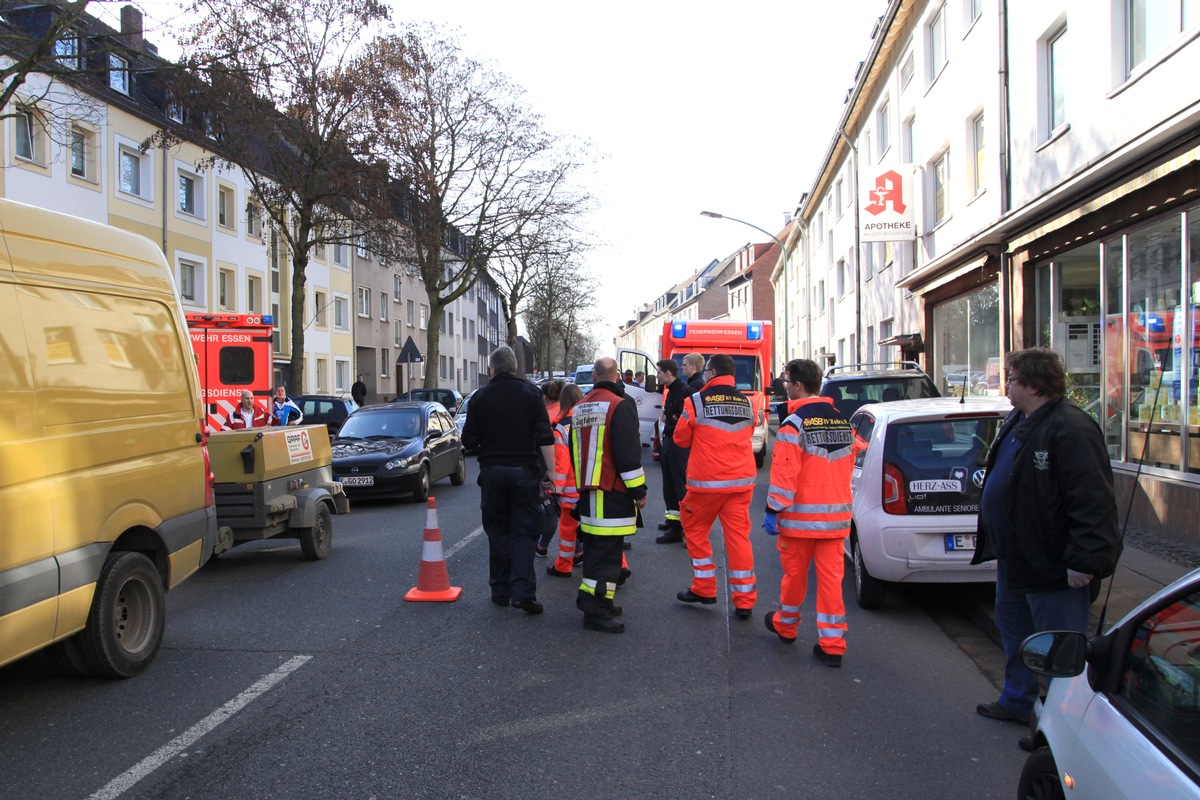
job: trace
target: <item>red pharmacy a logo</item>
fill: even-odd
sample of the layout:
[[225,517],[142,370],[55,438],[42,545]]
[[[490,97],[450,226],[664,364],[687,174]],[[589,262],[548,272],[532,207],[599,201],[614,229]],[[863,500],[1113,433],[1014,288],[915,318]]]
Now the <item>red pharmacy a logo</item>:
[[894,171],[889,171],[877,176],[875,188],[867,192],[872,199],[871,203],[865,206],[864,210],[873,215],[877,215],[888,209],[889,204],[893,213],[903,213],[906,207],[903,201],[902,179],[900,175]]

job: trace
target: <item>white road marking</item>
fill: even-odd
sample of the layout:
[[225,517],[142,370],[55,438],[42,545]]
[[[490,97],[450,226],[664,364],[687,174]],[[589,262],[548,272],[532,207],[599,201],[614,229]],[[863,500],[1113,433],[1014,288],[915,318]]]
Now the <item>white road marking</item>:
[[129,789],[224,722],[257,698],[271,689],[289,675],[312,659],[311,655],[301,655],[292,658],[205,718],[96,792],[89,796],[88,800],[115,800]]
[[461,540],[447,549],[444,554],[444,559],[448,560],[453,555],[483,533],[484,529],[481,525]]

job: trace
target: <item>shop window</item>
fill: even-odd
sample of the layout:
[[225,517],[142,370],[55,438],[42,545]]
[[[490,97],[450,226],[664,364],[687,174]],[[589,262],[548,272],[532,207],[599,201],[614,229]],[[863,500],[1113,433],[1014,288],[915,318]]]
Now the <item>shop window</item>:
[[1003,395],[1000,383],[1000,321],[999,282],[995,281],[966,294],[935,306],[933,310],[933,335],[931,359],[934,379],[946,395],[960,396],[964,393],[979,395]]
[[1183,373],[1182,389],[1186,387],[1186,429],[1188,433],[1186,470],[1194,474],[1200,473],[1200,386],[1198,380],[1200,373],[1200,209],[1191,209],[1188,218],[1189,261],[1186,284],[1188,295],[1184,322],[1181,331],[1180,347],[1186,347],[1186,354],[1182,352],[1176,358]]

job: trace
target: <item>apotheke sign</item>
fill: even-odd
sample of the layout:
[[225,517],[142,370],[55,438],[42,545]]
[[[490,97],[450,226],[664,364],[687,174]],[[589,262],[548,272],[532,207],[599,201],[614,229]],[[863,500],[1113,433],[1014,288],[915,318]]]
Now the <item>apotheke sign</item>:
[[865,170],[860,175],[860,201],[862,205],[860,217],[860,242],[912,241],[916,236],[912,165],[907,164],[897,165],[887,165],[879,164]]

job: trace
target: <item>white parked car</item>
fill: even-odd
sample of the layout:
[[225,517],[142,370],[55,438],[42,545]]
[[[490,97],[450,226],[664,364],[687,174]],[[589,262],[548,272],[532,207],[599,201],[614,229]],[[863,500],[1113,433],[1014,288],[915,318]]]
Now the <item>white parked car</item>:
[[1183,800],[1200,798],[1200,575],[1197,569],[1154,595],[1104,634],[1089,640],[1084,633],[1059,631],[1035,634],[1022,645],[1022,659],[1034,671],[1052,678],[1045,702],[1036,704],[1032,751],[1019,778],[1018,798],[1126,799]]
[[870,610],[882,606],[888,582],[979,582],[995,580],[995,562],[974,566],[969,565],[975,549],[978,510],[988,450],[1011,406],[1007,398],[967,398],[965,403],[956,398],[925,398],[863,405],[850,419],[855,433],[856,460],[853,475],[853,519],[851,535],[846,540],[847,555],[853,564],[857,605]]

